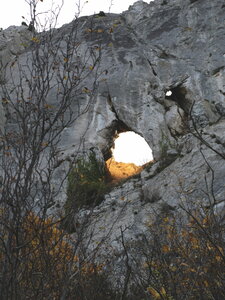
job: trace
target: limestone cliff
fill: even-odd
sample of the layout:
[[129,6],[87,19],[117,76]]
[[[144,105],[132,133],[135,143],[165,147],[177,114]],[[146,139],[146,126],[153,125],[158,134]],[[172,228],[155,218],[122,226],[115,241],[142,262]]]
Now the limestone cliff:
[[[225,155],[224,151],[225,109],[225,26],[225,6],[223,0],[199,0],[195,1],[185,0],[156,0],[149,3],[138,1],[126,11],[119,15],[111,14],[101,17],[83,17],[76,21],[76,38],[79,48],[76,53],[74,68],[78,68],[78,61],[83,59],[87,49],[101,50],[100,61],[96,78],[89,74],[84,80],[82,88],[87,93],[72,95],[71,109],[79,117],[61,134],[60,155],[59,160],[64,162],[57,167],[53,185],[60,185],[60,174],[67,166],[66,161],[72,159],[80,146],[80,140],[84,137],[82,145],[86,151],[94,147],[101,158],[107,160],[110,156],[110,151],[116,131],[129,129],[143,136],[151,148],[156,162],[142,171],[139,175],[116,187],[106,195],[103,202],[97,206],[91,216],[95,229],[93,236],[93,246],[105,234],[98,228],[110,228],[114,224],[109,236],[110,244],[116,248],[121,227],[127,227],[126,236],[129,240],[145,232],[145,225],[152,218],[152,211],[174,210],[186,201],[200,202],[208,206],[209,199],[216,199],[214,206],[224,201]],[[17,47],[17,36],[22,31],[14,30],[15,42],[6,39],[7,30],[0,33],[7,46],[1,52],[1,60],[29,66],[29,60],[32,50],[29,45],[15,53],[9,49]],[[53,46],[59,39],[62,54],[66,52],[66,42],[70,37],[74,22],[54,31]],[[51,208],[54,212],[58,206],[62,207],[66,199],[66,184],[60,195]],[[58,105],[55,102],[57,91],[53,84],[47,100],[50,105]],[[13,83],[7,70],[4,78],[9,88]],[[213,169],[213,191],[207,188],[206,181],[212,179]],[[9,121],[6,126],[13,126],[13,118],[8,111]],[[93,94],[88,92],[94,82],[96,87]],[[15,67],[14,78],[18,80],[19,72]],[[89,56],[87,63],[90,69],[93,67]],[[29,93],[29,88],[24,82],[24,91]],[[79,110],[89,103],[88,110]],[[3,115],[1,115],[0,126],[3,128]],[[172,91],[172,96],[166,96],[166,91]],[[191,133],[199,134],[198,139]],[[2,91],[2,99],[6,97]],[[1,114],[3,109],[0,105]]]

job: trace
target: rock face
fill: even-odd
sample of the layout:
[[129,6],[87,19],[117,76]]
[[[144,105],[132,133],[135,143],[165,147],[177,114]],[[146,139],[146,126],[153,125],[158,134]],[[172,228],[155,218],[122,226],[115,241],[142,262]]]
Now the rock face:
[[[17,26],[11,26],[5,30],[0,32],[0,60],[1,64],[0,81],[0,85],[4,84],[5,82],[5,76],[4,71],[5,67],[8,63],[16,60],[18,55],[20,55],[26,48],[31,38],[31,32],[27,30],[26,26],[15,27]],[[5,117],[5,113],[2,106],[2,102],[1,100],[0,107],[0,131],[4,131]]]
[[19,27],[15,26],[11,26],[6,29],[7,30],[2,30],[0,33],[0,56],[1,62],[5,65],[14,58],[15,58],[23,52],[27,47],[31,38],[32,34],[27,28],[27,27],[23,25]]
[[[76,153],[81,137],[86,137],[83,144],[85,149],[95,147],[101,157],[108,158],[116,131],[131,130],[143,136],[152,149],[156,163],[142,171],[140,175],[115,188],[105,196],[105,200],[96,208],[92,216],[95,225],[93,241],[97,242],[104,233],[98,228],[110,228],[114,224],[109,237],[110,243],[116,247],[121,226],[129,228],[126,232],[127,238],[139,237],[145,229],[145,224],[152,219],[152,211],[163,212],[167,210],[174,210],[186,201],[208,203],[216,199],[215,205],[224,201],[225,155],[224,151],[225,109],[225,29],[223,25],[225,20],[225,6],[223,0],[200,0],[194,1],[186,0],[156,1],[148,3],[138,1],[121,15],[107,14],[103,17],[83,17],[78,20],[77,40],[81,45],[76,57],[82,60],[86,49],[95,47],[98,51],[101,47],[101,57],[95,91],[87,111],[83,112],[70,127],[66,128],[61,137],[61,159],[69,158]],[[89,75],[83,85],[86,90],[83,95],[78,95],[72,104],[71,109],[76,112],[90,100],[89,89],[94,79]],[[65,46],[73,25],[71,23],[55,31],[53,40],[61,39],[62,52],[66,50]],[[18,61],[23,65],[31,53],[29,48],[18,56]],[[214,183],[213,190],[209,190],[206,185],[206,180],[210,181],[212,176],[211,170],[214,170]],[[57,91],[53,89],[47,101],[54,106]],[[66,195],[63,191],[58,204],[63,205]],[[60,175],[56,176],[54,184],[60,183]],[[200,133],[200,139],[195,137],[188,128],[196,134]],[[166,96],[167,91],[173,92],[170,96]],[[87,63],[92,68],[90,58]],[[62,172],[59,166],[57,174]]]

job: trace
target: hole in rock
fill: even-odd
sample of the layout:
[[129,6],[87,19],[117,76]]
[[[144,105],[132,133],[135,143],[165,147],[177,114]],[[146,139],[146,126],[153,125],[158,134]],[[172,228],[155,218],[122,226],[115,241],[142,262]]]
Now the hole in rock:
[[112,153],[112,157],[106,161],[107,167],[110,173],[112,180],[117,181],[131,176],[137,174],[143,170],[143,166],[153,160],[152,150],[144,139],[139,135],[131,131],[130,131],[120,133],[115,139],[114,142],[114,147],[111,149]]
[[178,106],[182,108],[185,112],[188,112],[190,108],[191,103],[186,98],[186,89],[180,85],[175,87],[170,89],[171,90],[166,91],[166,99],[172,100],[172,101],[176,102]]
[[172,95],[172,91],[170,90],[166,92],[166,96],[168,97]]

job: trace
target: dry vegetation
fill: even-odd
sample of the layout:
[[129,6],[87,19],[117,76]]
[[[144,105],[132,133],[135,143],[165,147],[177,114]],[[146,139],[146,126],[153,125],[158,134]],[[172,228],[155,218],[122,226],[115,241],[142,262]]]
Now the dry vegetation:
[[[1,276],[1,291],[2,299],[64,299],[85,300],[102,299],[117,300],[124,299],[128,300],[152,299],[173,300],[186,299],[219,300],[225,298],[225,248],[224,227],[221,217],[214,214],[200,210],[193,211],[182,209],[182,215],[168,215],[153,224],[148,224],[148,232],[143,239],[130,244],[125,239],[124,232],[121,231],[121,241],[122,253],[120,267],[125,270],[123,279],[114,277],[113,289],[109,284],[109,270],[114,268],[111,261],[107,260],[101,264],[96,262],[94,257],[87,259],[78,248],[77,240],[73,236],[60,229],[60,222],[55,222],[50,218],[43,219],[30,212],[23,219],[17,232],[5,231],[1,238],[1,246],[0,266],[1,274],[7,263],[8,268],[4,272],[4,278]],[[11,247],[11,251],[5,251],[2,246]],[[4,211],[1,211],[1,219],[5,218]],[[9,234],[11,234],[10,244],[3,243],[9,240]],[[187,221],[184,223],[184,214]],[[119,282],[118,287],[115,282]]]
[[143,167],[142,166],[138,166],[133,163],[128,163],[118,162],[116,161],[112,158],[110,158],[110,159],[106,161],[106,164],[110,174],[113,182],[117,182],[123,179],[125,179],[132,176],[140,173],[143,169]]

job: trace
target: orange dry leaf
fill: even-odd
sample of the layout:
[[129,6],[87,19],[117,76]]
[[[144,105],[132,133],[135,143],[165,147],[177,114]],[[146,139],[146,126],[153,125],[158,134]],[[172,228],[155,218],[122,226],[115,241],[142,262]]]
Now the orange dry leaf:
[[152,287],[147,287],[147,291],[156,299],[160,299],[161,297],[159,293]]
[[164,245],[162,246],[162,250],[164,253],[168,253],[170,251],[170,247],[168,245]]
[[85,93],[90,93],[90,90],[86,87],[84,87],[82,91]]
[[192,268],[189,270],[194,273],[196,273],[196,270]]
[[160,291],[160,293],[164,296],[166,296],[166,291],[164,287],[162,287]]
[[209,285],[207,281],[206,280],[203,282],[206,287],[210,286]]
[[190,239],[190,241],[192,245],[192,247],[196,249],[197,248],[199,248],[199,243],[198,239],[193,236],[191,236]]
[[166,218],[163,218],[163,220],[165,223],[169,222],[169,218],[168,217],[164,217]]
[[40,145],[43,147],[47,147],[48,146],[48,142],[44,142]]
[[224,255],[224,252],[222,247],[218,247],[218,248],[222,255]]
[[217,262],[220,262],[222,260],[221,256],[217,255],[216,254],[215,258]]
[[33,36],[31,40],[36,43],[39,43],[40,41],[38,38],[34,37]]
[[46,109],[50,109],[54,107],[53,106],[49,104],[45,103],[44,106]]

